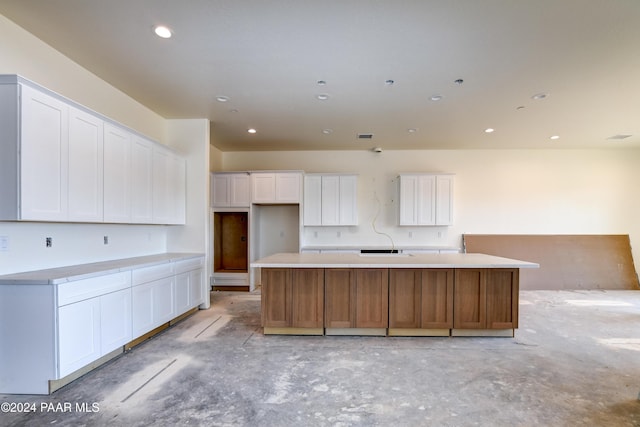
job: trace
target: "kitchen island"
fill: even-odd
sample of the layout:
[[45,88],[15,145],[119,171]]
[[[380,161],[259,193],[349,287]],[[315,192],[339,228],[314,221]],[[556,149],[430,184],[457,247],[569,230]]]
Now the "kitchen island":
[[535,263],[481,254],[440,253],[436,254],[347,254],[280,253],[257,260],[250,265],[261,270],[261,291],[262,325],[266,334],[322,335],[436,336],[513,336],[518,324],[519,269],[540,267]]

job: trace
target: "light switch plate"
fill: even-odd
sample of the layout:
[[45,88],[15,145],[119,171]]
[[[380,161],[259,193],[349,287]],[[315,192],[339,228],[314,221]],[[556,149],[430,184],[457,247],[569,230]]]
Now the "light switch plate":
[[9,251],[9,237],[7,236],[0,236],[0,251]]

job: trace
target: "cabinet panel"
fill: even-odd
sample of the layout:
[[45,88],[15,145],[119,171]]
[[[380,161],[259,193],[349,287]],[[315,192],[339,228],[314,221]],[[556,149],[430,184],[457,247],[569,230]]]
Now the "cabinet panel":
[[153,220],[153,169],[152,165],[153,159],[153,143],[140,137],[134,135],[132,139],[131,148],[131,222],[136,223],[151,223]]
[[318,175],[308,175],[304,177],[304,185],[303,222],[305,226],[318,226],[322,225],[322,176]]
[[93,115],[88,114],[73,107],[69,107],[69,149],[68,172],[68,205],[69,213],[68,217],[69,221],[102,222],[103,216],[103,120]]
[[276,185],[276,202],[285,203],[300,203],[301,185],[301,173],[275,173]]
[[389,328],[419,328],[421,323],[421,294],[422,290],[421,281],[421,270],[407,269],[391,269],[389,275]]
[[22,103],[20,133],[21,137],[20,158],[21,220],[36,220],[67,221],[68,207],[68,106],[63,102],[27,86],[21,86],[21,99]]
[[467,329],[481,329],[486,328],[486,271],[482,269],[455,269],[454,300],[454,328]]
[[59,378],[63,377],[101,357],[100,348],[100,298],[86,300],[58,308],[59,370]]
[[329,268],[325,270],[325,328],[352,328],[356,326],[355,318],[356,308],[356,275],[354,269],[335,269]]
[[251,174],[252,186],[252,202],[257,204],[264,203],[300,203],[302,182],[301,181],[302,174],[298,172],[257,172]]
[[169,278],[165,278],[154,282],[153,293],[154,322],[155,326],[158,326],[173,319],[176,315],[175,300],[175,280],[174,276]]
[[417,225],[422,226],[445,225],[453,225],[453,175],[447,174],[408,174],[400,176],[400,225]]
[[454,269],[426,269],[422,270],[421,285],[421,328],[430,329],[451,329],[453,326],[453,301]]
[[190,306],[193,307],[200,305],[204,302],[203,294],[204,280],[204,273],[203,269],[198,269],[190,272],[190,279],[189,283],[190,289],[189,294],[190,302]]
[[292,276],[291,317],[291,326],[301,328],[322,328],[324,319],[324,269],[291,269]]
[[137,286],[132,287],[132,324],[133,336],[137,337],[141,336],[155,328],[154,319],[154,311],[153,307],[154,303],[153,292],[154,283],[152,282]]
[[252,203],[265,203],[274,202],[276,199],[276,182],[275,173],[256,173],[251,175],[252,185],[253,189],[252,194]]
[[321,211],[322,225],[340,225],[340,207],[339,203],[340,193],[340,183],[339,176],[335,175],[331,175],[329,176],[322,176],[321,183]]
[[250,175],[242,173],[244,174],[232,174],[230,181],[230,206],[235,207],[249,207],[251,199],[250,194]]
[[132,340],[132,321],[131,288],[104,295],[100,297],[100,329],[101,355],[105,355]]
[[355,323],[357,328],[386,328],[388,325],[388,269],[357,269],[356,274],[356,319]]
[[487,328],[494,329],[514,329],[518,327],[519,273],[519,269],[490,269],[488,273],[486,288],[487,314]]
[[153,149],[153,222],[159,224],[184,224],[185,220],[185,199],[186,191],[185,164],[184,160],[168,149],[159,145],[155,145]]
[[104,222],[127,223],[131,221],[131,140],[132,135],[124,129],[105,123],[104,130]]
[[176,310],[176,314],[180,314],[186,312],[191,308],[190,303],[190,273],[186,272],[178,275],[175,278],[175,294]]
[[270,268],[266,269],[262,268],[262,325],[265,327],[285,327],[290,326],[291,322],[290,297],[291,299],[291,276],[288,268]]
[[427,175],[427,176],[418,176],[417,199],[418,210],[417,215],[417,225],[434,225],[436,222],[436,176]]

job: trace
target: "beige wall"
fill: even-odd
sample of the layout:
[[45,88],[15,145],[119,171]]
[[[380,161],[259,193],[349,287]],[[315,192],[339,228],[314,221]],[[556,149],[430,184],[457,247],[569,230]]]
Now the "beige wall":
[[[630,234],[635,258],[640,260],[640,200],[636,184],[640,181],[640,150],[481,150],[388,151],[378,154],[366,151],[302,152],[241,152],[223,153],[224,170],[302,169],[307,172],[354,172],[359,174],[358,187],[359,227],[306,227],[303,233],[304,245],[341,245],[389,245],[389,238],[374,232],[371,222],[380,208],[375,228],[392,236],[396,245],[461,245],[461,236],[465,233],[524,234]],[[404,172],[455,172],[454,227],[398,227],[398,211],[397,174]]]

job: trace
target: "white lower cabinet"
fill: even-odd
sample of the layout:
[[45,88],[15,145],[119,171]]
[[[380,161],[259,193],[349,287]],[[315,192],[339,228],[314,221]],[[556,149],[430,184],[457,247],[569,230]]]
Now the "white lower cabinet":
[[[71,381],[77,371],[90,369],[96,361],[118,350],[124,350],[124,345],[183,314],[204,302],[204,256],[181,256],[174,260],[161,259],[160,264],[142,266],[132,262],[114,273],[112,262],[107,263],[110,273],[92,270],[82,275],[89,278],[77,280],[57,274],[37,285],[29,282],[43,281],[40,271],[22,273],[27,284],[21,284],[19,279],[0,280],[0,384],[0,394],[47,394]],[[75,266],[73,270],[77,275],[80,266]],[[1,325],[12,325],[5,329]],[[56,272],[56,268],[46,272]]]

